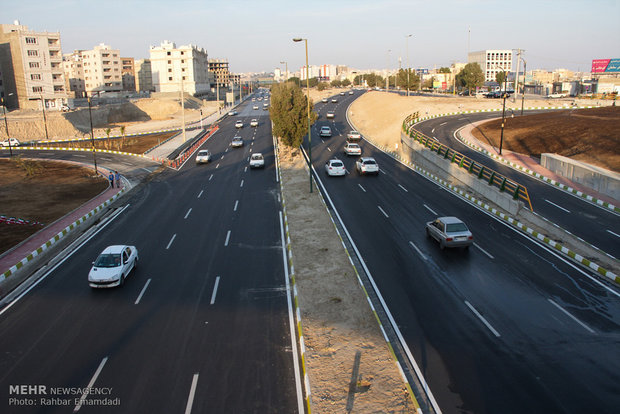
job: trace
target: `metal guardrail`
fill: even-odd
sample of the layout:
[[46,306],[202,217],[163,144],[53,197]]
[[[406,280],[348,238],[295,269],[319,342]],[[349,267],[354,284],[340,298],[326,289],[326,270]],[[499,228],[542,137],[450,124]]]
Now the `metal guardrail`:
[[471,159],[434,139],[423,134],[417,131],[413,128],[417,120],[417,114],[410,114],[403,122],[403,130],[410,137],[414,139],[439,156],[444,158],[473,174],[490,185],[495,187],[501,192],[505,192],[512,195],[513,199],[518,200],[522,200],[532,212],[533,210],[529,195],[526,187],[512,180],[492,169]]

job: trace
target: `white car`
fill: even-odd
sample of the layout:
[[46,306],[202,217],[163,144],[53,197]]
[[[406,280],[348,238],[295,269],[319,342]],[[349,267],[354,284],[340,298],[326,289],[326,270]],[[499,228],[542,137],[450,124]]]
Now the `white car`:
[[340,92],[340,95],[343,96],[346,94],[344,92]]
[[16,147],[20,145],[20,141],[18,139],[14,138],[9,138],[11,139],[4,140],[0,142],[0,145],[3,147]]
[[229,116],[233,116],[237,115],[237,111],[233,110],[229,111],[228,114]]
[[336,99],[335,97],[331,99],[332,104],[333,103],[337,103],[338,99],[337,101],[337,97]]
[[328,126],[323,126],[320,128],[319,135],[321,137],[331,137],[332,135],[331,128]]
[[368,174],[372,174],[379,175],[379,167],[374,158],[370,157],[360,157],[356,162],[356,168],[359,174],[362,175]]
[[253,168],[263,168],[264,166],[264,158],[262,154],[260,153],[253,153],[250,158],[250,167]]
[[256,119],[252,119],[250,123],[250,126],[253,127],[258,127],[258,120]]
[[438,241],[442,250],[446,247],[463,247],[467,249],[471,245],[473,244],[473,236],[464,222],[455,217],[440,217],[426,224],[426,232],[427,236]]
[[337,158],[333,158],[335,159],[328,160],[325,165],[325,169],[327,174],[330,176],[344,176],[346,173],[346,169],[343,162]]
[[114,287],[123,285],[130,272],[137,267],[138,261],[138,251],[135,246],[119,245],[113,245],[104,249],[93,264],[88,276],[88,281],[91,288],[101,288]]
[[207,163],[211,161],[211,153],[206,149],[198,151],[198,152],[195,159],[196,164],[200,164]]
[[349,95],[353,95],[355,93],[353,91],[349,91]]
[[362,150],[360,146],[356,143],[348,143],[350,142],[346,143],[344,149],[344,153],[347,155],[356,155],[361,156]]
[[334,111],[328,111],[326,114],[326,118],[328,119],[332,119],[336,116],[335,115]]
[[235,136],[232,140],[231,142],[231,146],[234,148],[242,147],[244,144],[243,138],[239,136]]
[[347,134],[347,140],[350,141],[357,141],[361,140],[362,137],[360,132],[353,130],[352,130],[348,133]]
[[253,108],[254,110],[258,110],[259,108],[259,106],[258,105],[254,105]]
[[323,98],[322,101],[323,103],[327,103],[328,101],[328,99],[327,98]]
[[239,128],[243,128],[244,125],[242,120],[238,120],[235,124],[235,127],[239,129]]

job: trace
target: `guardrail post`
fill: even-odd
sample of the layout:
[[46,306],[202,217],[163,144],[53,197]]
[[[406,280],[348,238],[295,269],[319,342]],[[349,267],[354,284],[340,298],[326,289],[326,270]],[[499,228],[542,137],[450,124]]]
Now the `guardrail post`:
[[447,159],[449,155],[450,148],[448,147],[446,147],[446,150],[444,155],[444,159]]
[[451,163],[454,163],[455,162],[456,154],[457,153],[453,153],[451,160]]
[[488,184],[491,185],[492,185],[494,180],[495,174],[495,172],[493,171],[490,177]]
[[481,168],[478,174],[478,178],[480,179],[483,178],[484,170],[484,166],[481,166]]
[[473,160],[470,163],[470,165],[468,171],[470,173],[472,173],[475,163]]
[[462,157],[459,163],[459,168],[463,168],[464,161],[464,157]]
[[520,185],[516,185],[515,191],[513,195],[513,199],[516,200],[520,197],[519,196]]
[[440,155],[441,155],[441,152],[442,148],[441,144],[438,143],[437,154]]
[[499,188],[500,192],[504,192],[505,191],[505,187],[507,180],[508,179],[504,178]]

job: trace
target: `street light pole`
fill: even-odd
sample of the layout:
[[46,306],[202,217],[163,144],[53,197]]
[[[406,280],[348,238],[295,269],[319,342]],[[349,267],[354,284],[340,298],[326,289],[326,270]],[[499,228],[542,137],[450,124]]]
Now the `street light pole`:
[[95,174],[98,175],[96,156],[96,152],[95,145],[93,130],[92,116],[91,105],[91,97],[88,96],[88,92],[85,92],[87,98],[89,111],[90,129],[91,140],[93,157],[94,166],[95,170]]
[[505,109],[507,90],[506,91],[507,85],[507,75],[505,71],[504,72],[504,79],[505,77],[504,83],[503,104],[502,116],[501,133],[500,138],[499,155],[502,155],[503,138],[504,134],[505,118]]
[[387,54],[387,59],[386,78],[386,92],[389,92],[389,55],[391,51],[392,50],[388,49]]
[[310,113],[310,104],[309,81],[309,74],[308,51],[308,44],[307,39],[295,38],[292,41],[297,42],[304,40],[305,44],[306,62],[306,72],[307,94],[307,110],[308,132],[308,153],[309,163],[310,189],[310,193],[314,192],[313,191],[312,180],[312,173],[311,136]]
[[43,97],[41,92],[40,97],[42,106],[42,110],[43,114],[44,122],[46,136],[46,140],[49,140],[47,125],[46,121],[45,104],[44,98]]
[[522,58],[521,59],[523,60],[524,68],[523,82],[522,89],[522,102],[521,115],[523,115],[524,107],[524,98],[525,90],[526,72],[526,60]]
[[406,38],[406,42],[407,62],[407,96],[409,96],[410,75],[409,57],[408,40],[408,39],[413,36],[410,34],[405,36]]
[[12,157],[13,156],[12,151],[11,140],[9,134],[8,128],[8,124],[5,107],[5,102],[4,98],[1,98],[2,100],[3,115],[5,124],[5,129],[9,145],[10,157]]

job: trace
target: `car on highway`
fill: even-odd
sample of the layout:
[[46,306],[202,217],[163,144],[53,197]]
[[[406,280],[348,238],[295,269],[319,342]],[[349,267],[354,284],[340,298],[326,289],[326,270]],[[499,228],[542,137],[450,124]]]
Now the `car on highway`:
[[337,103],[338,102],[337,97],[336,99],[335,97],[331,99],[332,104],[333,103]]
[[547,95],[546,98],[553,98],[551,99],[558,98],[563,98],[567,97],[567,94],[561,93],[554,93]]
[[328,101],[328,99],[326,98],[322,98],[322,102],[325,103],[329,102]]
[[330,137],[332,136],[332,132],[330,127],[328,126],[323,126],[320,128],[319,135],[321,137]]
[[362,148],[358,145],[360,144],[347,142],[344,147],[344,153],[347,155],[356,155],[361,156],[362,152]]
[[250,158],[250,167],[253,168],[263,168],[264,166],[264,158],[262,154],[260,153],[253,153]]
[[346,94],[344,92],[340,92],[340,95],[343,96]]
[[326,118],[329,119],[334,119],[335,117],[335,112],[333,111],[328,111],[326,114]]
[[465,223],[456,217],[448,216],[450,217],[440,217],[431,222],[426,223],[426,233],[428,237],[437,240],[442,250],[447,247],[463,247],[466,249],[473,244],[473,236]]
[[235,124],[235,128],[243,128],[244,125],[242,120],[238,120]]
[[258,125],[258,120],[256,119],[252,119],[250,123],[250,126],[253,127],[258,127],[259,123]]
[[228,112],[229,117],[230,116],[234,116],[238,114],[239,113],[235,110],[232,110]]
[[231,142],[231,146],[234,148],[242,147],[244,144],[243,138],[240,136],[234,136]]
[[196,164],[200,164],[207,163],[211,161],[211,154],[209,150],[205,149],[198,151],[198,152],[195,159]]
[[334,158],[327,161],[325,165],[325,170],[328,176],[344,176],[346,173],[346,169],[343,162],[336,158]]
[[91,288],[103,288],[114,287],[123,285],[130,272],[137,267],[138,261],[138,251],[135,246],[121,245],[113,245],[107,247],[102,251],[94,262],[88,275],[88,281]]
[[16,147],[20,145],[20,141],[18,139],[14,138],[10,138],[0,142],[0,145],[3,147]]
[[356,169],[360,175],[372,174],[379,175],[379,167],[374,158],[370,157],[360,157],[356,162]]
[[253,108],[254,110],[258,110],[259,108],[259,106],[258,105],[254,105]]
[[352,91],[347,92],[350,94],[348,95],[352,95],[355,93]]
[[362,139],[361,133],[355,130],[352,130],[347,133],[347,140],[350,141],[358,141]]

